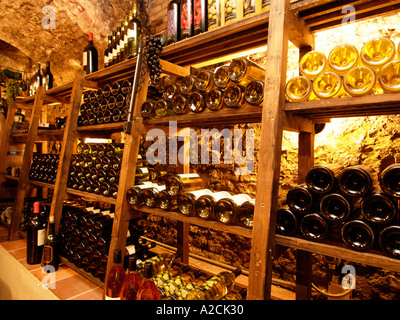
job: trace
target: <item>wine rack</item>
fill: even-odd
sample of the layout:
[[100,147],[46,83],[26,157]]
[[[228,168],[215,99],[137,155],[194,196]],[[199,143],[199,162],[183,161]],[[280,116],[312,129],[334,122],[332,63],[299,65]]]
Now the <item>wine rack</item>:
[[[288,39],[297,46],[302,54],[314,48],[314,31],[340,25],[345,15],[336,1],[311,0],[271,0],[270,11],[262,13],[170,45],[163,49],[161,65],[164,73],[181,76],[189,75],[189,66],[268,44],[266,79],[263,107],[248,106],[237,110],[222,109],[217,113],[207,110],[198,114],[188,114],[183,117],[173,116],[143,120],[139,110],[147,95],[147,86],[143,86],[135,103],[131,134],[126,135],[121,171],[125,173],[119,180],[117,199],[105,197],[67,188],[67,178],[74,145],[77,137],[104,137],[123,130],[123,123],[113,123],[83,127],[77,127],[79,109],[84,89],[98,90],[104,84],[131,78],[136,64],[136,57],[85,76],[81,70],[77,71],[74,82],[46,91],[41,87],[36,96],[23,99],[17,105],[33,103],[29,134],[17,137],[26,143],[24,166],[29,167],[34,143],[38,137],[37,122],[38,110],[44,103],[61,102],[70,104],[65,129],[48,135],[54,137],[62,137],[62,145],[50,215],[54,215],[57,231],[60,223],[62,203],[70,194],[115,204],[115,219],[112,232],[109,252],[124,248],[129,220],[135,218],[142,212],[165,216],[177,220],[178,238],[177,250],[182,252],[182,262],[188,262],[189,223],[245,236],[252,239],[248,292],[248,299],[270,299],[272,283],[272,265],[276,244],[297,249],[297,299],[311,299],[311,253],[314,252],[330,256],[347,258],[353,261],[399,271],[400,261],[371,253],[357,252],[327,243],[315,243],[302,239],[297,239],[275,234],[283,129],[300,133],[298,157],[299,183],[303,182],[307,171],[313,166],[314,150],[314,124],[336,117],[395,114],[400,112],[400,94],[394,94],[291,103],[285,103],[284,94],[288,53]],[[261,141],[275,141],[275,143],[261,144],[254,218],[254,225],[252,230],[181,215],[177,213],[142,207],[130,208],[125,196],[128,189],[132,187],[139,147],[140,135],[155,127],[165,127],[171,120],[176,121],[179,128],[261,122]],[[346,1],[356,8],[357,20],[400,9],[400,1]],[[12,116],[15,111],[15,105],[9,109],[5,134],[1,137],[0,156],[6,154],[11,135]],[[15,239],[19,220],[24,192],[18,194],[14,207],[13,224],[10,229],[10,240]],[[18,190],[24,191],[28,180],[27,175],[22,169]],[[108,261],[107,273],[112,261]],[[183,171],[190,171],[186,165]],[[144,83],[148,83],[148,73]]]

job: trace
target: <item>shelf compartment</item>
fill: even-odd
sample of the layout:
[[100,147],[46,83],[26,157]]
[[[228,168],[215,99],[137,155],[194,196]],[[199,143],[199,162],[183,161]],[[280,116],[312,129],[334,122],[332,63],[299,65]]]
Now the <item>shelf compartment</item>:
[[400,93],[389,93],[385,94],[370,95],[358,97],[349,97],[330,99],[299,102],[289,102],[285,104],[284,110],[287,112],[299,115],[312,120],[316,122],[328,120],[331,118],[352,117],[372,116],[383,115],[396,114],[400,113]]
[[[167,218],[195,225],[229,233],[234,234],[248,238],[252,238],[252,229],[247,228],[233,225],[226,225],[220,222],[211,220],[205,220],[201,218],[193,216],[186,216],[177,212],[169,211],[165,211],[161,209],[156,208],[152,208],[144,206],[135,206],[134,210]],[[138,216],[134,213],[126,216],[128,220],[129,220]]]
[[280,235],[276,234],[275,238],[276,244],[313,253],[339,258],[353,262],[390,270],[400,272],[400,260],[386,256],[378,251],[372,250],[365,252],[361,252],[350,249],[341,243],[327,241],[323,243],[315,242],[299,238]]
[[107,197],[100,195],[99,195],[92,193],[84,192],[77,190],[69,188],[67,188],[66,191],[68,194],[77,196],[85,198],[90,199],[101,202],[113,204],[116,204],[116,199],[115,199],[111,197]]

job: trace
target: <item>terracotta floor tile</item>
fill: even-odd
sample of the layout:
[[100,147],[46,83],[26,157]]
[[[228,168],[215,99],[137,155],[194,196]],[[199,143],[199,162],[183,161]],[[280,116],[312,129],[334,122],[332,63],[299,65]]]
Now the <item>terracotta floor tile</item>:
[[38,264],[34,264],[32,265],[27,263],[26,258],[26,257],[24,258],[19,260],[20,263],[29,271],[35,270],[36,269],[40,269],[41,267],[40,263]]
[[0,236],[0,244],[8,241],[8,234],[3,234],[1,235]]
[[3,246],[6,250],[10,251],[11,250],[20,249],[26,247],[26,239],[21,239],[19,240],[2,243],[1,246]]
[[[68,277],[74,276],[78,273],[64,265],[60,265],[55,275],[55,281],[59,281]],[[40,281],[42,281],[46,274],[42,270],[42,268],[38,269],[36,269],[30,272]]]
[[27,252],[26,247],[18,249],[17,249],[10,251],[10,254],[17,260],[21,260],[27,257]]
[[74,297],[87,291],[93,289],[97,287],[95,284],[78,274],[75,275],[56,282],[56,289],[51,289],[54,294],[62,300]]
[[103,289],[99,287],[98,287],[94,289],[78,295],[74,297],[70,298],[70,300],[103,300]]

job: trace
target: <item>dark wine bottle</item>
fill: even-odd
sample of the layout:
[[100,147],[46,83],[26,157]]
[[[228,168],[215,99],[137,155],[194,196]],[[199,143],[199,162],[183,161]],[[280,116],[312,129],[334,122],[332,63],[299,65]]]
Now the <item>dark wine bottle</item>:
[[300,185],[290,189],[287,194],[287,203],[292,212],[299,214],[305,214],[310,212],[313,207],[314,203],[313,196],[309,189],[304,185]]
[[84,48],[83,55],[83,67],[87,75],[98,70],[98,52],[93,43],[93,33],[89,31],[89,35],[88,40],[89,41],[88,45]]
[[300,226],[300,230],[303,236],[310,240],[315,241],[322,241],[326,239],[328,235],[329,231],[329,227],[327,222],[322,218],[322,216],[316,213],[309,213],[301,218]]
[[336,193],[332,193],[323,197],[320,202],[320,211],[323,216],[329,221],[334,222],[341,222],[347,220],[350,215],[352,211],[352,206],[350,202],[346,198],[340,194]]
[[336,177],[339,173],[343,166],[337,165],[325,165],[327,166],[318,165],[309,170],[306,175],[305,180],[307,187],[313,192],[319,194],[325,194],[333,191],[336,185]]
[[369,167],[361,165],[346,168],[339,173],[338,178],[338,182],[341,193],[344,195],[352,197],[363,197],[370,192],[373,186],[373,181],[371,175],[371,170]]
[[50,61],[46,61],[46,66],[44,74],[45,88],[47,90],[53,88],[53,74],[51,73],[50,66]]
[[387,254],[388,255],[395,258],[400,258],[400,226],[394,225],[385,228],[380,232],[379,239],[379,243],[381,250]]
[[126,277],[126,273],[122,266],[121,250],[115,249],[113,255],[113,265],[111,268],[105,283],[105,300],[120,300],[121,288],[123,284]]
[[385,168],[381,174],[380,175],[379,180],[381,188],[384,192],[390,196],[397,198],[395,199],[400,199],[400,164],[392,164]]
[[37,80],[38,86],[43,86],[43,77],[41,71],[41,65],[39,62],[38,65]]
[[343,241],[346,245],[352,249],[359,251],[364,251],[370,249],[373,245],[375,240],[375,236],[374,231],[369,224],[364,221],[360,220],[351,220],[344,224],[341,230],[341,237]]
[[41,263],[41,261],[43,250],[44,242],[46,234],[45,223],[41,220],[40,213],[40,202],[34,202],[33,207],[33,212],[28,222],[27,227],[27,264],[37,264]]
[[53,272],[58,270],[59,260],[58,262],[59,257],[59,253],[57,239],[55,232],[55,227],[54,218],[50,216],[49,221],[48,233],[45,238],[44,242],[42,262],[44,268],[43,268],[45,272]]
[[397,205],[389,197],[382,193],[374,193],[362,199],[361,206],[361,213],[364,218],[368,221],[375,224],[383,225],[390,224],[397,215]]
[[282,208],[277,210],[276,233],[284,235],[292,235],[298,232],[298,220],[295,214],[288,208]]

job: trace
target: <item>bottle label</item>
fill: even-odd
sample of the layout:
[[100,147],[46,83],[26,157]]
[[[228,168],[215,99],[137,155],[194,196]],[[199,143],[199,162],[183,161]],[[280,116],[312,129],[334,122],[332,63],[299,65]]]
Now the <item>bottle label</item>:
[[219,10],[219,4],[217,1],[219,0],[209,0],[208,3],[208,16],[209,14],[208,21],[208,29],[211,30],[219,26],[218,20]]
[[85,52],[87,51],[83,52],[83,65],[84,67],[87,66],[87,52]]
[[201,4],[201,0],[194,0],[193,16],[193,20],[195,32],[195,34],[199,33],[202,31],[201,28],[201,23],[203,12]]
[[37,246],[41,246],[44,245],[46,233],[46,229],[44,227],[43,229],[39,229],[37,232]]
[[239,195],[232,196],[231,199],[235,202],[237,206],[239,206],[245,202],[250,200],[252,199],[249,195],[245,194],[237,194]]
[[231,197],[231,194],[229,192],[223,191],[221,192],[219,192],[212,194],[211,195],[214,200],[217,201],[223,198]]
[[179,174],[178,176],[182,178],[196,178],[200,176],[196,173],[189,173],[187,174]]
[[232,0],[228,1],[225,1],[225,22],[236,19],[237,15],[236,16],[237,6],[237,0]]
[[176,33],[177,33],[176,26],[175,28],[176,22],[175,11],[173,10],[168,10],[167,15],[167,22],[168,20],[167,29],[167,35],[168,39],[172,39],[174,38]]
[[190,192],[191,194],[197,198],[198,198],[203,195],[211,195],[213,192],[211,190],[207,189],[201,189],[203,190],[199,190]]
[[193,16],[191,4],[191,1],[188,1],[182,4],[181,15],[181,28],[182,38],[184,38],[189,37],[191,32],[190,30],[193,23]]
[[250,14],[255,13],[255,0],[244,0],[243,3],[243,16],[245,17]]
[[120,297],[110,297],[106,295],[105,296],[105,300],[120,300]]
[[130,245],[126,247],[126,251],[127,250],[129,255],[132,255],[136,253],[136,249],[135,245]]

